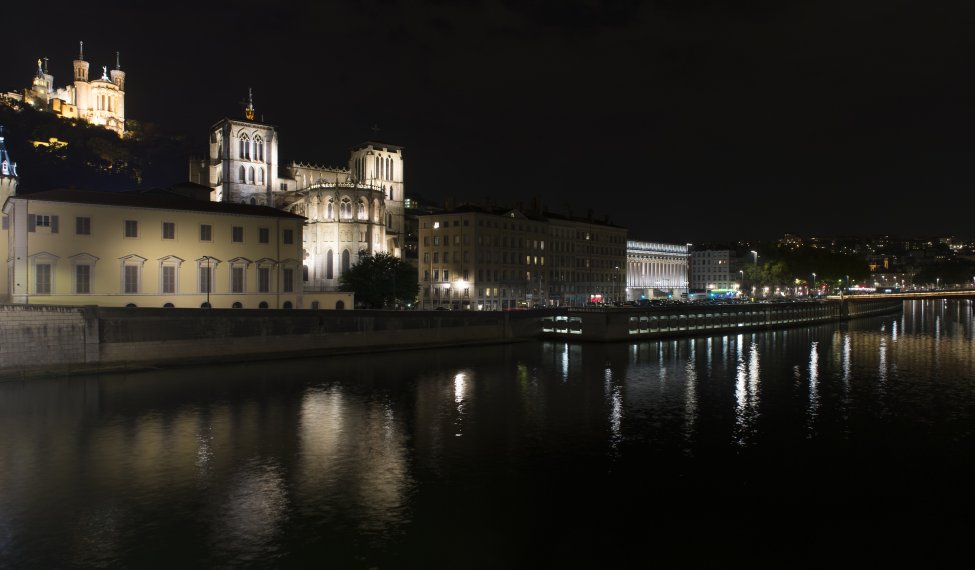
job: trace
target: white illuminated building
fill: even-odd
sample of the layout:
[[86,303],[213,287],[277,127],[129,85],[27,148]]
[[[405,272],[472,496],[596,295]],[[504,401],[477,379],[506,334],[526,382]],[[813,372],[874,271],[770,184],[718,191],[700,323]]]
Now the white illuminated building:
[[670,244],[627,240],[627,286],[626,290],[627,300],[632,301],[657,297],[671,297],[677,299],[688,293],[688,246],[684,244]]
[[79,42],[79,58],[73,61],[73,79],[71,84],[60,88],[54,88],[54,77],[49,73],[46,59],[37,59],[37,69],[31,87],[19,93],[9,92],[3,95],[6,99],[23,103],[42,110],[50,111],[61,117],[68,119],[78,119],[114,131],[121,137],[125,131],[125,82],[126,74],[121,69],[117,52],[115,68],[109,71],[107,66],[102,66],[102,75],[96,79],[89,80],[89,62],[85,61],[83,51],[83,42]]
[[347,167],[329,167],[292,162],[282,166],[279,162],[278,134],[275,126],[255,121],[254,99],[250,95],[243,119],[224,118],[210,128],[208,158],[190,160],[190,181],[211,187],[213,201],[266,205],[286,210],[307,217],[303,237],[305,290],[331,290],[338,287],[340,275],[357,262],[360,250],[371,254],[386,252],[402,257],[404,229],[404,203],[403,148],[397,145],[368,141],[351,148]]

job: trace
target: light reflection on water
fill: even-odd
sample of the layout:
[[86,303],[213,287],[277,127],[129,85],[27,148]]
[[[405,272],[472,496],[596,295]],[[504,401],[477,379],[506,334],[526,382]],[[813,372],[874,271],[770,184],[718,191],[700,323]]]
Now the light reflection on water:
[[[480,567],[515,567],[540,546],[533,538],[551,532],[576,545],[591,540],[612,544],[630,528],[612,526],[626,512],[655,512],[633,528],[707,511],[712,517],[775,516],[794,526],[825,503],[838,511],[855,509],[864,496],[898,496],[898,505],[972,504],[971,497],[951,484],[975,476],[969,452],[975,441],[969,422],[975,411],[975,356],[971,303],[906,303],[903,316],[803,329],[612,345],[546,343],[184,369],[112,376],[0,383],[0,561],[2,567],[143,566],[159,563],[212,566],[296,564],[307,557],[341,567],[450,567],[457,559],[477,559]],[[606,551],[566,557],[562,565],[599,565]],[[589,520],[585,508],[607,510]],[[952,504],[937,493],[954,493]]]

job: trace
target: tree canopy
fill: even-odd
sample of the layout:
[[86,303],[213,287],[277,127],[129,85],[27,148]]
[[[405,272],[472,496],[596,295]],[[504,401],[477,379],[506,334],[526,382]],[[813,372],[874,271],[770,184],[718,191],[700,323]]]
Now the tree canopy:
[[371,254],[365,251],[359,251],[359,261],[339,277],[341,290],[355,293],[357,303],[369,308],[393,308],[399,305],[411,305],[415,303],[418,289],[418,270],[407,262],[388,253]]

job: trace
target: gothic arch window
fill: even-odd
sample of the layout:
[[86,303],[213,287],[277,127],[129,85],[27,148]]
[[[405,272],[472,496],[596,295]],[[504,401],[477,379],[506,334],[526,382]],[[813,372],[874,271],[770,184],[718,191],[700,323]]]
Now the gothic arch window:
[[246,183],[246,170],[245,166],[241,165],[239,169],[239,182],[242,183]]
[[242,134],[239,140],[239,158],[244,159],[250,159],[250,141],[246,135]]
[[360,198],[357,205],[357,220],[367,221],[369,217],[369,210],[367,202],[364,198]]
[[391,157],[390,159],[390,160],[389,180],[392,181],[394,180],[395,164]]
[[326,279],[334,279],[334,259],[333,250],[329,249],[326,255]]
[[340,219],[352,219],[352,207],[351,200],[347,197],[343,197],[340,203]]
[[252,184],[255,182],[255,170],[253,166],[250,166],[248,172],[248,182]]
[[333,201],[330,197],[329,199],[326,208],[326,216],[325,216],[327,220],[332,220],[334,216],[333,207]]
[[250,200],[250,205],[257,205],[257,202],[255,198],[253,197],[251,197]]
[[389,213],[387,213],[387,217],[386,222],[387,228],[392,228],[392,215]]
[[257,170],[257,183],[262,184],[264,184],[265,180],[264,179],[264,168],[262,167]]
[[336,310],[342,310],[346,307],[343,301],[340,300],[336,302],[335,307]]
[[350,253],[348,249],[342,251],[341,271],[343,275],[345,273],[350,270]]
[[259,136],[255,136],[254,142],[255,148],[255,156],[256,160],[263,161],[264,159],[264,143],[263,139]]
[[375,223],[380,223],[381,219],[380,208],[380,202],[377,198],[373,203],[373,212],[372,221]]

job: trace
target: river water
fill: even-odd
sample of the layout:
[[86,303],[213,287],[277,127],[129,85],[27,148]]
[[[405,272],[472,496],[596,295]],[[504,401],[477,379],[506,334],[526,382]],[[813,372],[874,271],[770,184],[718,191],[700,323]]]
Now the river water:
[[903,315],[801,329],[626,344],[533,343],[171,369],[136,373],[0,383],[0,567],[287,567],[378,568],[837,567],[882,567],[893,561],[934,568],[970,555],[975,491],[975,350],[971,301],[907,302]]

